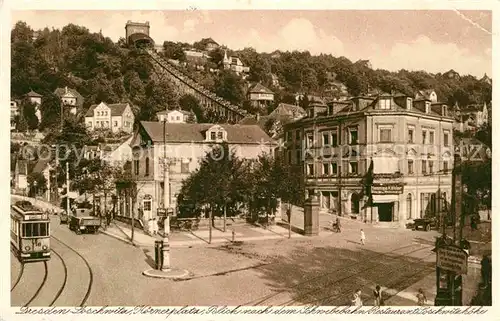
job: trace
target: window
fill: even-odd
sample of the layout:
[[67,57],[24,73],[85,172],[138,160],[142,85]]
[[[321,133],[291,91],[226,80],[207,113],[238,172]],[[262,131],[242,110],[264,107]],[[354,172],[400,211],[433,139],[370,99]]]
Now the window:
[[332,146],[334,147],[338,146],[338,136],[337,132],[333,132],[335,133],[332,133],[332,139],[331,137],[332,142]]
[[313,147],[313,134],[307,134],[307,136],[306,147],[310,148]]
[[210,135],[211,139],[212,140],[216,140],[216,133],[214,132],[212,132],[210,133],[211,137]]
[[338,173],[337,163],[332,163],[331,165],[332,169],[332,173],[333,175],[337,175]]
[[291,137],[291,132],[286,132],[286,139],[287,141],[291,141],[292,135]]
[[223,132],[219,131],[218,133],[217,131],[217,139],[223,139]]
[[350,173],[357,174],[358,172],[358,163],[356,162],[350,162]]
[[185,161],[181,162],[181,173],[189,173],[189,162]]
[[391,129],[389,128],[383,128],[385,129],[380,129],[380,136],[379,141],[382,142],[391,142],[392,138],[391,137]]
[[434,144],[434,133],[435,132],[431,131],[429,133],[429,144]]
[[107,121],[105,122],[106,126],[104,127],[108,128],[109,126],[109,121]]
[[414,143],[414,130],[413,128],[409,128],[408,131],[408,143]]
[[406,200],[407,210],[407,219],[411,219],[412,217],[412,195],[410,194],[409,193]]
[[289,150],[287,152],[287,161],[289,165],[292,161],[291,158],[292,152],[293,151]]
[[422,144],[426,144],[427,132],[428,131],[422,130]]
[[134,171],[135,175],[139,175],[139,160],[134,160]]
[[92,127],[92,122],[88,122],[87,125],[88,127]]
[[432,174],[433,172],[433,166],[434,162],[433,161],[429,161],[428,164],[429,169],[429,173]]
[[446,174],[448,171],[448,161],[443,161],[443,170]]
[[307,164],[307,175],[314,175],[314,168],[313,164]]
[[48,236],[48,223],[23,223],[22,226],[23,237],[39,237]]
[[296,141],[299,141],[301,136],[300,130],[297,130],[295,133],[295,137]]
[[116,121],[114,121],[114,127],[117,127],[118,126],[118,122]]
[[356,129],[350,129],[349,132],[350,133],[349,138],[349,142],[351,145],[355,145],[358,144],[358,130]]
[[330,137],[329,133],[323,133],[323,146],[329,146],[330,144]]
[[443,143],[445,147],[448,147],[449,145],[449,133],[445,132],[443,136]]
[[149,176],[149,169],[150,161],[148,157],[146,157],[145,162],[145,176]]
[[152,201],[150,200],[144,200],[143,203],[143,210],[146,211],[151,211],[152,209]]
[[390,99],[381,99],[380,102],[380,109],[390,109],[391,105],[390,104]]
[[422,160],[422,173],[425,174],[427,173],[427,162],[426,160]]
[[330,173],[330,164],[326,163],[323,163],[323,175],[329,175]]
[[414,161],[412,160],[408,160],[408,174],[413,174],[414,172]]
[[177,116],[176,119],[178,121],[180,121],[180,116]]
[[298,164],[300,163],[302,159],[301,154],[301,150],[299,149],[300,150],[296,150],[296,163]]

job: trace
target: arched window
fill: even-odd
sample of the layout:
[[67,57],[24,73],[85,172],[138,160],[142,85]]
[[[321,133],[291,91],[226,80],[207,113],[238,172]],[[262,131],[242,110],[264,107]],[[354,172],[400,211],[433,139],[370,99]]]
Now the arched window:
[[358,194],[357,193],[353,193],[351,196],[351,213],[354,214],[358,214],[359,212],[360,206],[359,201],[360,203],[360,198]]
[[150,166],[149,168],[150,161],[148,157],[145,160],[145,176],[149,176],[149,170]]
[[411,219],[412,217],[412,195],[410,194],[409,193],[406,200],[407,206],[407,219]]

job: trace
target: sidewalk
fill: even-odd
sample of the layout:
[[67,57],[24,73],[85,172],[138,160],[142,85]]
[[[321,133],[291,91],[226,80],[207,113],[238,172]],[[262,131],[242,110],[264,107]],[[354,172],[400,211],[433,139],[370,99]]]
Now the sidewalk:
[[[177,231],[170,234],[169,243],[170,247],[178,248],[179,247],[207,246],[224,243],[232,243],[232,234],[233,228],[235,233],[234,238],[235,242],[249,242],[273,239],[279,239],[288,238],[288,230],[278,226],[271,226],[266,229],[250,225],[242,225],[238,226],[232,226],[224,232],[218,228],[212,228],[212,243],[208,244],[209,234],[209,229],[201,229],[191,232]],[[132,243],[131,236],[132,232],[130,227],[123,223],[119,222],[114,222],[106,229],[101,230],[101,233],[139,247],[153,247],[156,240],[162,240],[162,235],[153,236],[146,234],[142,229],[134,229],[134,239]],[[304,236],[292,232],[291,238],[303,238]]]

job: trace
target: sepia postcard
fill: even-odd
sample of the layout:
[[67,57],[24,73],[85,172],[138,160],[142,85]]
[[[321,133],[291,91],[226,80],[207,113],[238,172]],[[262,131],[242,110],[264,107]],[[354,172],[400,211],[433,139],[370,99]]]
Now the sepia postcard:
[[209,320],[257,315],[264,318],[303,317],[379,317],[395,314],[485,318],[494,315],[493,221],[494,211],[493,174],[494,70],[493,48],[498,38],[494,2],[462,3],[417,1],[407,5],[384,1],[352,3],[253,1],[68,3],[49,1],[10,3],[2,5],[2,91],[3,119],[10,118],[9,138],[2,142],[11,155],[2,159],[3,168],[10,168],[10,189],[3,189],[11,221],[3,220],[4,235],[10,235],[10,257],[4,261],[4,284],[10,284],[10,294],[4,292],[0,320],[71,318],[75,315],[119,317],[185,318],[203,314]]

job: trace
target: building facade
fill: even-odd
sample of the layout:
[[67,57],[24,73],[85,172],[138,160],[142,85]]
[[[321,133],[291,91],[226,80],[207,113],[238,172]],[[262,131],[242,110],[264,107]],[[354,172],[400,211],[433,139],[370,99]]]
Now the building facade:
[[[402,226],[413,219],[422,217],[436,208],[437,202],[435,198],[439,190],[443,199],[440,204],[442,209],[445,205],[445,200],[449,203],[451,199],[451,170],[453,166],[453,118],[449,115],[447,106],[441,103],[432,103],[429,99],[418,100],[402,95],[396,96],[382,94],[377,97],[357,97],[347,101],[337,101],[329,103],[327,107],[313,106],[309,108],[307,117],[285,126],[285,159],[289,162],[303,165],[305,176],[306,196],[313,194],[318,195],[323,209],[371,222],[386,222],[390,225]],[[364,207],[367,200],[363,183],[372,160],[374,178],[372,187],[373,207]]]
[[259,108],[266,108],[271,105],[274,101],[274,92],[259,83],[257,83],[249,88],[247,95],[247,99],[251,102],[252,106]]
[[247,73],[251,70],[250,69],[249,67],[243,65],[243,64],[239,58],[235,56],[228,57],[227,55],[227,51],[225,51],[223,62],[224,69],[234,71],[236,74]]
[[[222,142],[226,142],[239,158],[248,159],[257,159],[260,154],[273,152],[275,145],[268,135],[258,126],[252,125],[204,124],[194,124],[155,122],[141,122],[131,142],[133,156],[132,167],[132,175],[136,179],[138,191],[138,205],[141,209],[145,219],[156,217],[158,208],[170,207],[175,209],[177,205],[177,198],[181,188],[183,180],[199,167],[200,162],[213,147]],[[164,163],[165,155],[169,164],[168,199],[166,205],[164,198]]]
[[85,116],[85,122],[87,129],[91,131],[98,130],[109,130],[115,133],[121,132],[132,133],[135,118],[130,105],[128,103],[106,104],[102,102],[99,104],[90,106]]
[[168,110],[164,111],[161,111],[156,114],[158,121],[162,122],[165,121],[169,123],[186,123],[193,119],[194,119],[194,115],[191,113],[187,111],[181,110]]
[[57,88],[54,92],[55,96],[56,94],[61,100],[62,105],[63,104],[64,108],[68,109],[70,113],[76,115],[78,111],[80,111],[83,105],[84,101],[83,96],[79,92],[72,88],[68,88],[67,86],[63,88]]

